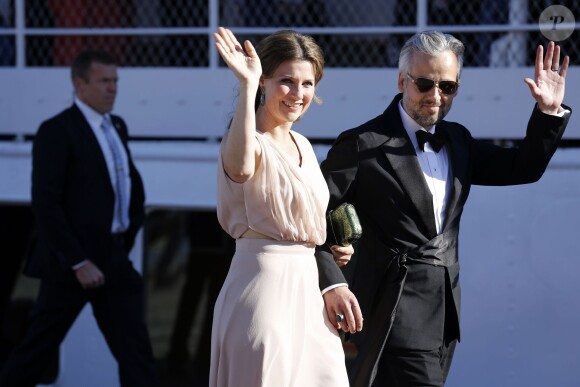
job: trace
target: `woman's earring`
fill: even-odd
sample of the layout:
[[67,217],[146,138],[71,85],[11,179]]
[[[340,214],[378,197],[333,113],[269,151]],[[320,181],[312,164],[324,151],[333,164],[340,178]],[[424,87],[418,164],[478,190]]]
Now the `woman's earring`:
[[263,91],[261,91],[260,97],[260,101],[259,101],[261,106],[264,106],[265,100],[265,95]]

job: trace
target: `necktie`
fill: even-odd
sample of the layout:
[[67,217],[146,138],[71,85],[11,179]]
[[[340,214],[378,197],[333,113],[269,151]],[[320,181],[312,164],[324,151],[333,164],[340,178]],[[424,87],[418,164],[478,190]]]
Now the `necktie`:
[[437,131],[433,134],[424,130],[419,130],[415,132],[418,141],[419,147],[424,152],[424,146],[426,142],[430,143],[432,148],[435,152],[439,152],[442,147],[444,146],[445,142],[445,137],[441,131]]
[[105,116],[101,125],[113,157],[115,174],[114,178],[115,203],[115,208],[114,215],[121,226],[122,231],[126,230],[129,222],[128,217],[128,203],[126,190],[126,186],[124,183],[124,176],[126,175],[126,171],[123,160],[119,142],[113,137],[113,133],[114,129],[111,121],[109,117]]

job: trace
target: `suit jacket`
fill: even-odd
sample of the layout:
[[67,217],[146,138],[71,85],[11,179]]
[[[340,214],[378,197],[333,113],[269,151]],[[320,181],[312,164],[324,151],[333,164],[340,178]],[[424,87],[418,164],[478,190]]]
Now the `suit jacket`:
[[[36,133],[33,144],[32,193],[32,206],[36,221],[38,237],[33,252],[25,269],[27,275],[44,279],[76,281],[72,267],[83,260],[89,259],[102,268],[100,264],[111,255],[111,231],[115,198],[105,159],[98,142],[89,124],[78,107],[74,104],[70,108],[43,122]],[[112,121],[123,143],[128,156],[131,182],[131,199],[129,213],[130,225],[124,236],[128,252],[132,247],[136,235],[144,221],[144,190],[141,178],[133,162],[128,146],[128,131],[125,123],[119,116],[112,116]]]
[[[403,126],[398,107],[402,95],[398,94],[382,114],[356,128],[340,133],[321,166],[330,191],[329,210],[344,202],[353,203],[359,215],[363,231],[362,238],[357,242],[352,260],[342,270],[335,264],[327,247],[320,246],[316,252],[321,289],[346,280],[359,301],[365,321],[364,330],[349,337],[357,345],[358,355],[351,368],[351,386],[370,386],[376,372],[376,365],[393,325],[397,324],[397,336],[389,337],[389,346],[417,349],[433,349],[441,346],[444,328],[453,330],[447,334],[459,339],[460,291],[457,247],[461,215],[472,185],[509,185],[535,182],[541,177],[555,151],[570,116],[562,118],[544,114],[534,109],[528,125],[526,136],[517,148],[507,149],[474,139],[465,127],[457,123],[441,121],[435,130],[445,132],[452,185],[441,235],[437,236],[431,193],[426,183],[413,146]],[[436,247],[426,255],[434,264],[413,264],[407,257],[422,258],[426,247]]]

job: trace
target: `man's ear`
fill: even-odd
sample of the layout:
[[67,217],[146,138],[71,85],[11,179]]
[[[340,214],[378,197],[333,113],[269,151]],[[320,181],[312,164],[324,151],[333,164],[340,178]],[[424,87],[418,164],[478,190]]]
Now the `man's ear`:
[[74,79],[73,77],[73,84],[74,88],[77,93],[82,89],[85,83],[83,79],[79,77],[75,77]]
[[398,89],[400,93],[404,92],[405,84],[405,75],[401,72],[399,72],[398,77]]

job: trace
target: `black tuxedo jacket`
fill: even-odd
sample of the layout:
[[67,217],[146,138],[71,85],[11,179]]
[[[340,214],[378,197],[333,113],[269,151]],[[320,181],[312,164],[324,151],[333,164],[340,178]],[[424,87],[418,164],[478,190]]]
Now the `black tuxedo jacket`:
[[[329,210],[346,201],[354,205],[361,220],[363,236],[355,246],[355,253],[350,263],[341,270],[334,262],[327,246],[320,246],[316,252],[321,289],[346,280],[359,301],[365,321],[363,331],[349,337],[357,346],[358,354],[351,368],[351,386],[370,386],[376,370],[376,364],[394,323],[398,334],[389,338],[389,346],[412,349],[433,349],[441,346],[444,327],[452,329],[451,336],[459,339],[460,291],[457,241],[461,216],[472,184],[485,185],[509,185],[535,182],[541,177],[556,149],[570,115],[563,118],[543,114],[535,108],[528,124],[526,136],[517,148],[507,149],[474,139],[466,128],[457,123],[442,121],[435,129],[445,133],[453,188],[448,201],[442,234],[437,237],[431,193],[426,183],[413,146],[403,126],[398,107],[402,95],[398,94],[382,114],[356,128],[341,133],[329,151],[321,166],[330,191]],[[428,258],[420,264],[414,264],[409,258]],[[425,246],[431,247],[431,253],[424,253]]]
[[[100,263],[111,255],[111,231],[114,203],[114,193],[104,156],[91,128],[80,110],[74,105],[42,123],[35,136],[33,145],[32,192],[32,204],[37,227],[37,239],[33,252],[25,269],[27,275],[55,281],[66,280],[76,281],[72,267],[83,260],[89,259],[102,269]],[[136,235],[144,221],[144,190],[141,178],[133,163],[127,143],[128,139],[127,127],[120,117],[112,116],[113,123],[123,143],[129,159],[131,183],[130,225],[125,235],[127,250],[131,249]]]

